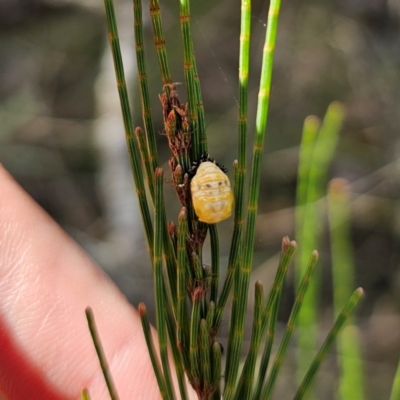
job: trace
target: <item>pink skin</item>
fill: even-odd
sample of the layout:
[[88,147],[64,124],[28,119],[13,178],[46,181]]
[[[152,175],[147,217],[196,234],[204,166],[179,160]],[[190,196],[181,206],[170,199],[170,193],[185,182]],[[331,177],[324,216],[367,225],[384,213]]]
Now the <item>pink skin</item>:
[[121,399],[161,399],[144,340],[139,316],[109,279],[98,269],[94,263],[17,184],[0,164],[0,391],[7,399],[18,400],[34,399],[53,400],[79,399],[80,391],[83,387],[88,387],[93,400],[104,400],[109,398],[89,332],[84,310],[88,306],[92,307],[103,346]]

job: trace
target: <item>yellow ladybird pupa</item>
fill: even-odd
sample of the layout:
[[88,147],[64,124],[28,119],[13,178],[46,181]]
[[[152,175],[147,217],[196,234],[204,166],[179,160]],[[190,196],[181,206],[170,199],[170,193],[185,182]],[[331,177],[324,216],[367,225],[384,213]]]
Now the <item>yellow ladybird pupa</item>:
[[227,175],[214,163],[210,161],[205,161],[200,163],[194,176],[191,181],[191,193],[194,210],[200,221],[210,224],[214,224],[226,219],[231,215],[234,203],[234,198],[229,179]]

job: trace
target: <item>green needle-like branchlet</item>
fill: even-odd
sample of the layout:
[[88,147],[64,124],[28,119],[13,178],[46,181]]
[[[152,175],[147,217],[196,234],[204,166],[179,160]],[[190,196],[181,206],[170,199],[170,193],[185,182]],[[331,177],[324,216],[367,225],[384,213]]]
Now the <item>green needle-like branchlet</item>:
[[[274,360],[270,374],[261,395],[259,398],[265,400],[270,399],[278,373],[287,350],[289,341],[291,337],[296,324],[299,313],[303,303],[306,292],[310,282],[313,271],[318,259],[318,255],[317,251],[314,251],[311,256],[307,269],[300,284],[292,310],[281,342],[276,356]],[[258,397],[254,397],[254,399],[258,399]]]
[[[164,254],[167,267],[169,288],[170,290],[174,308],[176,307],[177,296],[176,281],[176,265],[175,256],[169,234],[167,229],[165,209],[164,207],[162,216],[163,224],[163,236]],[[150,158],[145,136],[143,130],[138,127],[135,131],[139,148],[143,163],[145,166],[146,173],[148,177],[150,193],[154,204],[155,203],[154,180],[153,166],[151,164],[151,158]]]
[[122,112],[129,155],[140,208],[145,230],[146,237],[151,256],[153,247],[153,232],[150,214],[146,197],[143,175],[139,155],[135,143],[131,113],[126,84],[120,47],[114,9],[113,0],[104,0],[105,5],[109,39],[111,47],[118,90]]
[[187,223],[187,212],[185,208],[182,208],[178,218],[178,234],[177,257],[177,274],[178,278],[177,291],[177,316],[176,320],[177,330],[177,338],[180,350],[183,351],[185,346],[188,344],[185,340],[185,326],[186,296],[186,278],[185,280],[187,258],[186,254],[187,250],[186,249]]
[[227,299],[231,290],[233,281],[233,275],[238,263],[240,256],[244,215],[244,205],[246,189],[245,180],[246,182],[247,146],[247,129],[248,123],[247,119],[248,101],[249,52],[250,48],[251,10],[251,1],[247,0],[242,0],[241,7],[241,21],[240,44],[239,69],[239,105],[238,128],[239,138],[238,159],[234,164],[234,183],[235,203],[234,226],[228,264],[228,269],[224,284],[218,304],[215,325],[215,331],[218,331]]
[[[301,234],[305,218],[304,217],[305,206],[307,203],[307,197],[310,171],[312,162],[312,155],[320,126],[320,122],[318,118],[314,116],[310,116],[305,119],[303,127],[299,158],[296,197],[296,221],[297,233]],[[301,238],[297,237],[297,241]]]
[[280,0],[272,0],[270,4],[268,19],[268,23],[264,48],[262,66],[256,122],[256,132],[253,153],[252,173],[250,181],[250,191],[249,195],[246,234],[244,245],[243,260],[237,272],[238,277],[235,281],[235,285],[232,308],[233,315],[229,337],[225,375],[226,383],[224,394],[225,400],[230,400],[232,397],[238,370],[240,355],[244,333],[244,326],[247,304],[248,290],[253,258],[254,250],[255,225],[257,213],[261,171],[261,163],[264,146],[264,142],[268,111],[274,52],[277,32],[278,18],[280,7]]
[[190,357],[191,371],[193,375],[194,380],[195,388],[199,389],[201,380],[200,371],[200,367],[199,350],[198,341],[200,322],[200,313],[203,297],[203,289],[200,287],[198,287],[194,290],[193,299],[190,335]]
[[215,330],[218,330],[222,320],[222,316],[225,305],[232,287],[234,273],[240,256],[244,215],[245,187],[246,176],[247,152],[247,132],[248,122],[247,118],[248,102],[248,87],[250,39],[251,19],[251,0],[242,0],[241,5],[241,20],[240,43],[239,68],[239,107],[238,128],[239,138],[238,159],[234,164],[234,184],[235,202],[234,229],[232,237],[228,266],[228,270],[223,288],[218,304],[215,325]]
[[249,352],[236,390],[234,398],[235,400],[250,399],[253,384],[255,375],[255,368],[260,344],[262,336],[262,316],[263,296],[264,296],[262,283],[258,280],[255,285],[255,293],[254,312],[252,333]]
[[191,152],[192,160],[197,160],[201,157],[200,138],[205,135],[204,132],[199,132],[198,113],[197,104],[199,99],[197,97],[196,92],[194,68],[193,47],[191,36],[190,19],[190,4],[189,0],[180,0],[180,19],[183,42],[184,64],[184,70],[185,82],[187,91],[188,107],[190,125],[191,135]]
[[[272,287],[270,291],[266,305],[263,311],[261,325],[261,337],[264,333],[268,323],[269,323],[267,339],[264,350],[259,369],[258,377],[253,397],[253,399],[258,399],[260,395],[268,366],[274,337],[276,322],[277,309],[279,305],[279,300],[283,287],[283,283],[290,263],[296,248],[296,242],[290,241],[289,237],[284,237],[282,241],[282,252],[279,264]],[[259,342],[257,352],[261,344]]]
[[150,9],[150,13],[152,24],[154,36],[155,45],[158,57],[159,65],[162,77],[162,81],[163,85],[167,85],[172,83],[168,63],[165,38],[163,33],[160,8],[158,0],[149,0]]
[[400,360],[399,362],[393,382],[390,399],[388,400],[396,400],[400,399]]
[[[247,152],[247,137],[248,121],[247,117],[248,111],[248,84],[250,53],[251,14],[251,0],[241,0],[241,21],[240,42],[239,65],[239,105],[238,128],[239,139],[238,142],[238,154],[236,186],[235,209],[235,221],[232,242],[232,247],[235,247],[237,242],[241,243],[242,239],[243,222],[244,218],[244,207],[246,188]],[[235,268],[240,257],[240,247],[233,251],[231,263],[233,268]]]
[[235,204],[234,229],[231,243],[231,247],[228,266],[228,272],[225,283],[223,295],[218,305],[220,310],[218,317],[221,319],[223,308],[232,286],[233,279],[232,278],[238,264],[238,261],[241,257],[241,246],[244,216],[244,205],[246,188],[247,140],[247,134],[248,122],[247,118],[248,104],[248,84],[250,53],[251,12],[251,0],[241,0],[241,21],[240,42],[239,65],[239,102],[238,133],[239,137],[238,144],[238,158],[235,173]]
[[142,128],[138,127],[135,130],[135,134],[136,136],[140,154],[142,159],[142,162],[145,167],[146,174],[150,192],[151,197],[154,203],[155,194],[154,191],[154,171],[155,169],[151,163],[150,155],[146,138],[145,133]]
[[210,354],[209,333],[207,323],[205,319],[202,319],[200,323],[200,335],[199,346],[200,360],[202,380],[203,392],[208,392],[212,386],[211,375]]
[[199,153],[204,154],[208,152],[207,145],[207,139],[205,125],[205,118],[204,107],[202,99],[200,80],[198,75],[196,61],[194,51],[192,55],[193,63],[193,67],[195,88],[195,92],[196,104],[198,119],[198,131]]
[[173,391],[170,369],[168,360],[167,343],[166,318],[163,277],[162,268],[162,257],[163,225],[164,204],[163,197],[163,171],[161,168],[157,168],[155,172],[155,212],[154,219],[155,223],[154,236],[154,254],[153,258],[154,274],[154,289],[156,304],[156,320],[161,360],[163,369],[168,397],[171,399],[175,398]]
[[[170,290],[174,308],[175,309],[177,300],[176,277],[176,263],[173,248],[170,237],[168,233],[166,219],[165,209],[164,207],[162,216],[163,224],[163,236],[164,254],[167,267],[169,288]],[[135,131],[139,148],[143,163],[145,166],[146,174],[148,178],[150,192],[153,203],[155,203],[154,180],[154,167],[151,163],[151,159],[146,139],[143,130],[138,127]]]
[[[164,254],[167,267],[169,288],[170,290],[174,308],[175,309],[177,300],[176,277],[176,262],[173,248],[170,237],[168,233],[166,220],[165,207],[162,211],[163,213],[162,217],[163,225],[163,236]],[[138,127],[135,131],[139,147],[140,153],[142,157],[143,163],[145,166],[147,177],[152,176],[152,178],[148,178],[150,193],[154,204],[155,203],[154,180],[153,166],[152,166],[146,141],[143,130]]]
[[139,303],[138,309],[141,320],[143,330],[147,347],[150,357],[152,365],[156,378],[159,388],[162,399],[168,399],[168,395],[166,389],[165,380],[163,375],[162,368],[159,361],[152,336],[151,329],[147,316],[147,312],[146,307],[144,303]]
[[208,304],[207,314],[206,315],[206,319],[208,326],[209,331],[213,330],[212,329],[215,313],[215,303],[212,301],[211,300]]
[[91,308],[87,307],[85,311],[91,336],[93,341],[103,374],[110,396],[112,400],[118,400],[119,398],[109,367],[101,342],[96,326],[93,312]]
[[212,378],[213,386],[215,389],[215,391],[213,395],[213,400],[221,400],[220,388],[221,372],[221,345],[216,341],[215,340],[212,346],[211,362],[212,372]]
[[[151,107],[148,85],[143,38],[143,32],[142,11],[141,0],[133,0],[134,16],[134,23],[135,43],[138,77],[142,106],[142,116],[146,134],[147,142],[147,146],[149,150],[149,160],[153,173],[158,165],[158,160],[156,142],[154,127],[152,120]],[[154,187],[154,176],[152,173],[151,179]]]
[[[328,108],[322,124],[318,133],[318,121],[312,117],[307,118],[304,126],[302,147],[300,172],[304,169],[299,179],[305,182],[300,183],[298,198],[300,205],[297,216],[297,239],[301,245],[299,250],[296,268],[297,284],[303,276],[308,255],[312,249],[318,246],[323,226],[322,219],[323,209],[318,201],[326,194],[327,175],[336,147],[344,117],[344,109],[342,104],[334,101]],[[317,340],[317,329],[318,325],[317,314],[319,280],[318,276],[313,281],[307,293],[299,318],[298,365],[298,379],[302,375],[311,362],[311,354]],[[308,169],[308,178],[306,175]]]
[[[354,264],[352,256],[350,224],[350,209],[348,189],[347,188],[348,182],[344,179],[337,178],[331,181],[329,186],[328,197],[329,222],[331,243],[334,308],[335,317],[337,316],[351,294],[354,287]],[[340,379],[338,391],[338,400],[344,400],[348,399],[357,400],[361,400],[365,399],[361,345],[359,338],[358,327],[351,325],[345,328],[340,334],[337,339],[338,357],[338,362],[340,369]],[[349,324],[352,324],[352,318],[349,318]]]
[[359,288],[354,291],[352,295],[337,318],[334,324],[323,344],[313,360],[293,400],[301,400],[310,386],[321,364],[340,331],[359,302],[362,297],[364,292],[362,288]]
[[241,246],[242,229],[243,221],[241,218],[236,218],[238,211],[237,204],[239,195],[238,190],[238,161],[233,162],[234,181],[235,207],[235,217],[234,230],[232,238],[227,272],[222,290],[218,300],[213,330],[216,334],[218,331],[223,318],[223,314],[232,286],[234,274],[238,262]]
[[269,320],[271,312],[273,305],[277,298],[280,294],[283,288],[283,284],[290,264],[294,255],[297,245],[295,241],[291,241],[289,237],[285,236],[282,240],[281,249],[281,256],[280,260],[272,287],[268,297],[267,303],[263,313],[262,328],[263,333]]
[[199,284],[203,279],[203,270],[198,254],[192,252],[192,264],[194,272],[196,282]]
[[350,212],[349,195],[347,187],[348,183],[346,180],[338,178],[331,181],[329,185],[328,196],[328,209],[332,256],[332,269],[334,293],[334,302],[335,316],[337,316],[351,294],[354,287],[354,267],[352,257],[350,222]]
[[88,389],[86,388],[84,388],[81,392],[81,400],[91,400],[90,394]]
[[212,280],[210,292],[210,301],[217,302],[218,289],[219,277],[219,260],[220,256],[219,251],[219,241],[217,232],[217,228],[215,224],[209,226],[210,237],[211,251],[211,258]]
[[[185,353],[179,350],[177,340],[176,321],[171,311],[171,308],[169,304],[167,304],[166,313],[167,311],[167,326],[168,334],[170,341],[170,345],[177,377],[181,400],[188,400],[187,392],[185,375],[185,371],[189,364]],[[189,372],[187,375],[190,380]]]

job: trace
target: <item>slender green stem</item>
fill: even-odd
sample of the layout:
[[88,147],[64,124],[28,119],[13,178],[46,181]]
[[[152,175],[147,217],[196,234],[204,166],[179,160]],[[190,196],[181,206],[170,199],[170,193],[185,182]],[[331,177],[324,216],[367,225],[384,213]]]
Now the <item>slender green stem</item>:
[[333,326],[323,344],[313,360],[311,365],[304,378],[293,400],[301,400],[311,385],[316,373],[341,329],[359,302],[362,297],[364,292],[362,288],[357,288],[354,292],[341,312],[338,316]]
[[[188,363],[184,364],[187,360],[184,353],[178,349],[178,344],[176,340],[177,334],[175,327],[175,321],[174,317],[172,313],[170,304],[166,304],[167,321],[166,319],[169,340],[170,338],[170,344],[173,357],[174,365],[177,377],[181,400],[187,400],[188,398],[186,384],[186,380],[184,371]],[[191,377],[189,373],[187,375],[190,380],[190,376]]]
[[208,305],[208,311],[207,309],[206,319],[208,326],[209,331],[211,331],[213,324],[215,313],[215,303],[212,301],[210,301]]
[[317,251],[314,251],[311,256],[307,270],[300,284],[296,298],[280,345],[276,356],[273,363],[272,368],[264,389],[260,398],[265,400],[270,398],[272,393],[277,376],[287,350],[289,341],[292,335],[301,308],[304,300],[305,295],[310,283],[311,277],[318,259],[318,255]]
[[212,387],[211,374],[210,353],[209,334],[206,320],[202,319],[200,322],[200,332],[199,349],[201,366],[202,382],[203,388],[203,392],[208,392]]
[[[189,344],[187,334],[188,317],[186,313],[186,286],[185,288],[186,276],[185,278],[187,262],[186,249],[187,223],[187,213],[185,208],[182,208],[178,218],[178,233],[177,256],[177,288],[176,323],[176,342],[174,336],[170,335],[171,347],[177,346],[182,362],[177,363],[181,365],[182,363],[189,376],[190,364],[187,358],[187,347]],[[181,385],[181,399],[186,398],[186,387],[183,381]],[[184,391],[182,395],[182,388],[184,388]]]
[[87,388],[83,388],[85,389],[82,389],[81,394],[81,400],[91,400],[91,397],[88,389]]
[[325,191],[324,183],[326,182],[326,178],[337,144],[339,138],[339,134],[342,126],[345,115],[345,111],[343,105],[338,102],[334,102],[329,105],[320,130],[315,146],[312,157],[313,159],[309,172],[309,179],[307,197],[307,203],[313,202],[322,197]]
[[[347,189],[348,181],[339,178],[331,181],[328,193],[328,209],[331,245],[334,308],[335,316],[337,316],[351,295],[354,284],[354,266],[352,255],[350,228],[350,216],[349,197]],[[338,353],[338,361],[340,369],[339,399],[344,400],[351,398],[353,400],[362,400],[365,398],[364,387],[362,357],[360,349],[361,345],[357,327],[353,326],[348,326],[340,334],[337,341]],[[352,324],[352,318],[349,318],[349,323]]]
[[[241,23],[240,42],[239,65],[239,105],[238,128],[239,137],[238,144],[238,159],[236,185],[237,194],[235,199],[236,203],[235,208],[235,223],[234,240],[232,240],[232,246],[234,246],[236,241],[241,242],[242,236],[246,187],[245,188],[247,165],[247,138],[248,122],[247,118],[248,110],[248,84],[250,53],[251,14],[251,0],[241,0]],[[233,254],[232,265],[235,268],[241,253],[238,251]]]
[[178,298],[177,305],[177,316],[176,320],[177,330],[177,340],[181,349],[187,345],[185,338],[185,328],[184,321],[185,323],[186,297],[186,289],[185,285],[186,281],[185,277],[186,271],[186,247],[187,225],[187,213],[185,208],[183,208],[180,213],[178,219],[178,241],[177,252],[178,256],[177,271],[178,278],[177,291]]
[[[239,189],[238,185],[239,179],[238,160],[233,163],[234,181],[235,207],[235,216],[234,229],[232,238],[228,264],[228,268],[223,287],[218,300],[213,331],[216,336],[222,321],[224,309],[232,287],[234,274],[240,257],[243,220],[241,216],[243,216],[243,206],[242,209],[242,214],[240,214],[240,207],[238,199],[241,194],[239,194]],[[240,190],[245,191],[244,186]]]
[[[177,293],[176,284],[176,262],[173,248],[167,228],[166,216],[164,207],[162,216],[163,224],[163,236],[164,254],[167,267],[169,288],[173,302],[174,309],[176,309],[176,304],[177,298],[176,291]],[[135,132],[139,148],[143,163],[145,166],[146,174],[148,178],[151,197],[155,204],[154,179],[153,164],[152,166],[147,142],[142,129],[138,127]],[[134,146],[134,144],[130,142],[130,146]],[[129,137],[129,142],[132,140]]]
[[267,324],[269,324],[267,339],[260,365],[254,393],[252,399],[259,399],[262,388],[269,363],[272,346],[274,338],[277,312],[279,305],[279,301],[283,287],[283,283],[286,276],[289,265],[293,257],[296,246],[296,241],[290,241],[289,237],[284,237],[282,241],[282,252],[280,261],[271,290],[269,294],[266,306],[263,312],[261,334],[264,334]]
[[180,0],[180,19],[183,42],[184,58],[184,73],[187,92],[189,117],[191,134],[191,152],[192,160],[197,160],[201,157],[200,138],[205,135],[199,131],[198,110],[197,108],[198,100],[196,93],[195,76],[194,68],[193,48],[190,25],[190,4],[189,0]]
[[[142,103],[142,116],[146,134],[147,144],[149,151],[150,165],[151,163],[153,174],[157,166],[157,159],[158,159],[155,134],[153,122],[152,123],[151,107],[148,84],[143,38],[143,32],[142,11],[141,0],[133,0],[134,16],[134,21],[135,43],[139,85]],[[152,174],[150,179],[153,181],[153,188],[154,186],[154,175]]]
[[228,270],[223,288],[218,304],[215,325],[215,330],[218,331],[222,319],[223,311],[231,289],[233,281],[233,275],[239,260],[240,256],[244,215],[245,187],[247,164],[247,136],[248,122],[247,118],[248,102],[248,86],[250,41],[251,19],[251,0],[241,0],[241,20],[240,43],[239,66],[239,105],[238,128],[239,138],[238,159],[235,163],[234,171],[235,191],[235,210],[234,229],[232,238],[228,266]]
[[264,309],[262,317],[262,335],[264,334],[267,324],[269,324],[267,339],[260,365],[259,372],[254,394],[252,399],[258,399],[262,390],[262,386],[269,362],[275,331],[276,322],[280,296],[283,288],[283,283],[290,263],[296,248],[296,243],[285,236],[282,241],[282,253],[280,261],[271,290],[269,294],[266,306]]
[[[151,117],[151,112],[144,53],[143,36],[142,9],[140,0],[133,0],[136,53],[138,72],[138,78],[140,85],[143,119],[146,131],[146,137],[144,137],[143,132],[140,128],[136,128],[136,134],[138,139],[140,151],[145,167],[149,185],[150,193],[154,204],[154,172],[157,167],[157,149],[155,139],[154,129]],[[173,306],[176,307],[176,299],[177,299],[175,287],[176,279],[176,264],[167,229],[165,211],[163,209],[163,217],[164,235],[163,239],[165,260],[167,265],[169,288],[173,302]],[[150,217],[145,217],[146,232],[149,231],[148,238],[153,237],[151,227]],[[129,135],[128,140],[132,154],[134,154],[136,147],[132,140],[132,135]],[[144,197],[145,193],[143,187],[143,196],[141,191],[138,196]],[[136,185],[137,191],[139,187]]]
[[154,189],[154,172],[155,168],[153,168],[151,161],[147,142],[144,131],[139,126],[135,130],[135,134],[136,136],[140,154],[141,154],[143,165],[144,163],[147,178],[151,197],[154,201],[155,196]]
[[290,264],[293,258],[295,252],[297,248],[297,243],[293,240],[291,241],[288,236],[287,236],[282,239],[281,248],[281,256],[274,281],[273,285],[269,294],[266,306],[263,313],[262,327],[263,333],[266,327],[269,316],[273,307],[275,300],[280,294],[283,288],[283,284]]
[[[344,109],[340,103],[334,102],[328,108],[317,138],[316,133],[319,122],[312,118],[306,120],[303,134],[304,146],[302,157],[308,157],[312,150],[312,156],[307,167],[310,173],[306,179],[307,185],[307,194],[302,193],[304,207],[300,209],[297,222],[303,224],[297,226],[299,243],[301,243],[296,268],[296,279],[298,284],[304,272],[309,252],[318,245],[323,227],[322,220],[323,210],[318,200],[325,194],[328,169],[331,163],[337,143],[344,116]],[[319,279],[317,275],[311,285],[304,300],[304,304],[300,313],[299,320],[298,363],[298,382],[311,362],[312,352],[316,349],[315,344],[317,340],[318,312],[317,307],[318,303]],[[317,398],[310,389],[309,394],[310,398]],[[313,147],[312,139],[316,140]],[[309,161],[302,160],[306,165]]]
[[[162,216],[163,226],[163,237],[164,255],[167,266],[169,288],[173,302],[174,309],[176,309],[177,294],[176,283],[176,262],[173,248],[167,228],[165,208],[164,207]],[[153,167],[151,164],[151,159],[149,155],[149,151],[143,131],[139,126],[135,131],[136,136],[146,173],[148,177],[152,175],[152,178],[148,178],[151,197],[155,204],[154,179]],[[135,146],[132,142],[131,146]]]
[[[176,262],[172,244],[168,233],[166,219],[165,209],[164,207],[162,216],[163,224],[163,236],[164,254],[167,267],[169,288],[173,302],[174,309],[176,309],[176,304],[177,298],[176,291],[177,293],[176,284]],[[154,181],[154,167],[151,163],[151,159],[146,139],[143,131],[139,126],[135,131],[135,132],[139,148],[143,163],[145,166],[146,174],[148,178],[151,197],[154,205],[155,202]],[[134,146],[134,144],[130,142],[130,146]],[[129,137],[129,142],[132,140]]]
[[252,267],[255,230],[255,224],[257,213],[261,171],[261,165],[268,111],[274,52],[277,32],[279,9],[280,11],[280,0],[272,0],[270,4],[268,19],[268,24],[263,54],[262,68],[256,122],[256,132],[253,153],[252,173],[250,183],[250,190],[248,206],[247,225],[243,261],[238,272],[240,277],[234,281],[239,283],[235,288],[233,297],[232,312],[235,316],[233,319],[235,325],[231,327],[228,343],[227,362],[225,372],[226,383],[224,393],[224,400],[231,400],[234,389],[237,375],[244,332],[244,324],[246,312],[249,282]]
[[[318,118],[314,116],[308,116],[304,122],[301,142],[300,149],[297,182],[296,199],[296,225],[298,233],[300,234],[305,220],[304,209],[307,202],[307,196],[309,184],[309,178],[312,161],[312,155],[320,126],[320,122]],[[301,238],[297,237],[297,241]],[[308,258],[309,253],[307,253]]]
[[150,13],[152,24],[154,36],[155,45],[158,57],[159,65],[162,77],[162,81],[163,85],[167,85],[172,83],[168,63],[165,38],[163,33],[160,8],[158,0],[149,0],[150,9]]
[[141,319],[142,327],[144,334],[152,365],[156,378],[159,388],[162,399],[168,399],[168,395],[166,389],[165,380],[163,375],[162,368],[159,361],[152,336],[151,329],[147,316],[147,312],[146,307],[144,303],[140,303],[138,307],[139,313]]
[[203,279],[203,269],[200,260],[199,255],[193,252],[192,251],[191,257],[192,255],[192,264],[194,272],[196,283],[197,281],[197,285],[201,283]]
[[389,400],[396,400],[400,399],[400,359],[399,361],[395,375],[393,382],[390,398]]
[[154,289],[156,304],[156,319],[160,352],[161,360],[165,379],[167,395],[169,399],[175,398],[173,390],[171,375],[168,359],[167,344],[166,319],[165,307],[164,288],[162,268],[162,256],[163,224],[163,210],[164,206],[163,197],[163,171],[161,168],[157,168],[155,172],[155,214],[154,219],[155,223],[154,236],[154,255],[153,259],[154,271]]
[[337,341],[338,355],[338,361],[340,368],[340,381],[338,382],[337,399],[342,400],[352,399],[357,400],[363,400],[367,398],[365,391],[365,385],[363,373],[364,365],[361,348],[361,344],[362,342],[360,332],[358,327],[354,325],[350,325],[353,318],[349,318],[348,325],[344,327],[336,340]]
[[328,198],[328,209],[332,255],[332,267],[334,294],[334,302],[335,316],[337,316],[351,294],[354,286],[354,267],[352,259],[352,253],[350,231],[350,220],[349,199],[346,187],[348,183],[345,179],[333,179],[329,185]]
[[255,285],[254,317],[253,322],[252,333],[249,352],[236,390],[234,398],[235,400],[250,399],[255,374],[254,373],[260,343],[262,336],[262,319],[263,287],[262,282],[257,281]]
[[117,83],[118,90],[122,112],[129,155],[140,208],[150,254],[152,257],[153,241],[153,232],[150,214],[146,197],[144,181],[139,154],[134,142],[134,136],[132,120],[124,71],[119,41],[113,1],[111,0],[104,0],[107,20],[108,34],[112,52]]
[[195,387],[199,388],[201,380],[200,371],[199,359],[198,336],[200,324],[200,312],[202,301],[203,294],[201,287],[197,287],[194,292],[193,299],[192,316],[191,320],[190,341],[190,354],[191,370],[193,374]]
[[[296,237],[300,244],[300,249],[297,255],[296,268],[296,274],[297,282],[299,282],[304,273],[309,255],[312,250],[318,243],[318,239],[314,230],[314,223],[320,219],[316,217],[317,211],[314,204],[308,204],[308,195],[310,183],[309,179],[313,161],[313,154],[319,131],[320,126],[320,122],[318,118],[313,116],[308,116],[304,121],[302,137],[300,148],[297,185],[296,214]],[[299,380],[311,361],[307,351],[314,345],[316,338],[316,327],[310,326],[315,320],[316,309],[312,307],[308,313],[309,319],[307,326],[302,329],[301,325],[306,323],[306,316],[300,317],[298,360],[297,376]]]
[[110,396],[112,400],[118,400],[119,398],[109,367],[101,342],[96,326],[93,312],[91,308],[87,307],[85,311],[91,336],[94,344],[95,348],[101,367],[103,374]]
[[205,116],[201,90],[200,80],[198,75],[196,61],[194,51],[192,55],[193,63],[193,68],[195,88],[196,105],[198,118],[198,129],[199,135],[198,133],[199,140],[198,138],[199,146],[199,153],[204,154],[208,152],[207,147],[207,140],[205,124]]
[[211,253],[212,280],[210,294],[210,301],[217,302],[218,291],[219,275],[219,242],[217,228],[215,224],[209,226],[210,235]]
[[213,400],[221,400],[220,388],[221,372],[221,348],[220,344],[216,341],[213,342],[212,349],[211,359],[212,361],[211,365],[212,369],[212,375],[213,387],[216,388],[214,393],[213,396]]
[[177,262],[170,236],[169,236],[167,228],[166,219],[166,211],[164,205],[162,210],[163,234],[163,241],[164,255],[167,269],[168,283],[169,288],[172,301],[172,305],[175,312],[176,312],[177,302],[178,297],[177,292]]

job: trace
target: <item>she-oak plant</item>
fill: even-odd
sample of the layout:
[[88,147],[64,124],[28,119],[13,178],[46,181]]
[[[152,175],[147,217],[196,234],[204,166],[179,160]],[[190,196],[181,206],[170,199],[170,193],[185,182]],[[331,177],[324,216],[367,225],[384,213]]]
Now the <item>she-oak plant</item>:
[[[235,204],[233,233],[227,271],[222,288],[218,288],[219,278],[219,245],[216,225],[199,221],[194,210],[190,182],[193,174],[191,165],[208,153],[203,104],[191,37],[189,0],[180,0],[180,18],[184,55],[184,72],[188,103],[183,105],[179,99],[176,85],[170,75],[158,0],[149,0],[150,12],[164,91],[160,96],[163,112],[164,130],[172,155],[169,162],[175,190],[182,205],[177,226],[171,222],[167,223],[163,193],[164,172],[158,165],[157,150],[149,97],[143,41],[141,0],[133,0],[136,55],[144,129],[133,127],[119,43],[113,0],[105,0],[109,39],[111,45],[128,149],[153,270],[158,347],[153,343],[144,303],[138,306],[151,360],[162,398],[170,400],[178,398],[188,399],[186,379],[201,400],[234,399],[270,399],[318,256],[316,251],[312,252],[308,267],[298,288],[294,305],[276,355],[273,359],[271,353],[284,279],[297,244],[285,236],[282,243],[282,254],[273,285],[265,301],[262,282],[256,282],[252,332],[249,352],[239,374],[240,355],[244,336],[244,328],[252,263],[262,158],[266,128],[273,61],[281,0],[271,0],[263,56],[247,210],[246,219],[244,204],[246,187],[247,115],[251,6],[250,0],[242,0],[239,71],[238,159],[233,163],[233,184]],[[357,289],[344,307],[301,383],[294,399],[302,399],[323,359],[346,320],[362,296],[362,289]],[[92,336],[111,398],[119,399],[109,370],[95,325],[92,311],[89,307],[86,312]],[[227,300],[233,288],[233,298],[225,370],[221,370],[222,347],[217,339]],[[209,232],[211,248],[211,267],[202,264],[202,248]],[[145,167],[151,202],[147,198],[141,164]],[[172,353],[175,370],[169,368],[167,346],[168,342]],[[90,399],[89,391],[84,389],[81,398]],[[178,388],[173,387],[172,374],[176,374]],[[150,207],[155,211],[152,223]],[[264,337],[264,351],[259,353]],[[243,235],[244,220],[247,227]],[[256,361],[261,356],[257,370]]]

